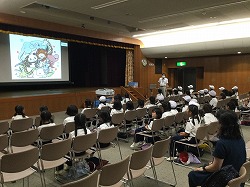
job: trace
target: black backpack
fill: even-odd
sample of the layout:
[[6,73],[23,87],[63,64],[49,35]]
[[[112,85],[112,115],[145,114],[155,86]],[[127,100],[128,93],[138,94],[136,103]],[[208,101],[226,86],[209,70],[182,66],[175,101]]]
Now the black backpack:
[[225,187],[228,183],[231,180],[235,178],[239,177],[239,172],[235,170],[235,168],[231,165],[227,165],[223,167],[218,171],[213,173],[206,181],[204,185],[201,186],[204,187]]

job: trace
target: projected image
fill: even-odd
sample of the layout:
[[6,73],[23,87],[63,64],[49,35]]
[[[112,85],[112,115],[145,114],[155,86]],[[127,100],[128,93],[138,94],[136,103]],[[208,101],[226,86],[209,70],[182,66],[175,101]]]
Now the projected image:
[[9,37],[10,42],[11,64],[11,72],[13,80],[32,79],[61,79],[61,41],[57,40],[35,37],[25,36],[10,34]]

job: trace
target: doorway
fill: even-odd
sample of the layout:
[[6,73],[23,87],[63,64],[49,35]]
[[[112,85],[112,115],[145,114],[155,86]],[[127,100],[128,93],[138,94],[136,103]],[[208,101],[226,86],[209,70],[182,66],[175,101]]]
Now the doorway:
[[174,83],[174,87],[181,86],[183,87],[183,90],[184,92],[187,88],[187,86],[192,84],[194,86],[194,90],[196,90],[196,82],[197,72],[196,68],[173,68],[175,69],[171,69],[170,72],[173,73]]

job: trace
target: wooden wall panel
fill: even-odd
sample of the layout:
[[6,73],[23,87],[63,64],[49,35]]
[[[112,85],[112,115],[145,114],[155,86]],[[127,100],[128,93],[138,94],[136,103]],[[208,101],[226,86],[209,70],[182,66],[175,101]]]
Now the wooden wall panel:
[[208,88],[208,85],[212,84],[216,87],[216,91],[218,91],[218,88],[222,86],[230,90],[236,84],[239,88],[239,92],[241,93],[245,92],[250,91],[250,54],[244,55],[232,55],[224,56],[202,57],[187,58],[169,59],[165,60],[164,62],[168,68],[176,68],[176,61],[187,61],[187,67],[204,67],[204,80],[198,80],[197,85],[197,89]]

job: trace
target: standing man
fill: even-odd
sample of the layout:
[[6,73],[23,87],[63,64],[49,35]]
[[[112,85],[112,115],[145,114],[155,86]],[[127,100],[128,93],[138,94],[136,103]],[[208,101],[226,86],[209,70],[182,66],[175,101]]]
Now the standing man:
[[166,87],[168,87],[168,78],[165,77],[165,73],[162,73],[162,77],[160,78],[159,78],[158,82],[160,86],[161,91],[162,89],[162,94],[163,94],[165,98],[166,96]]

